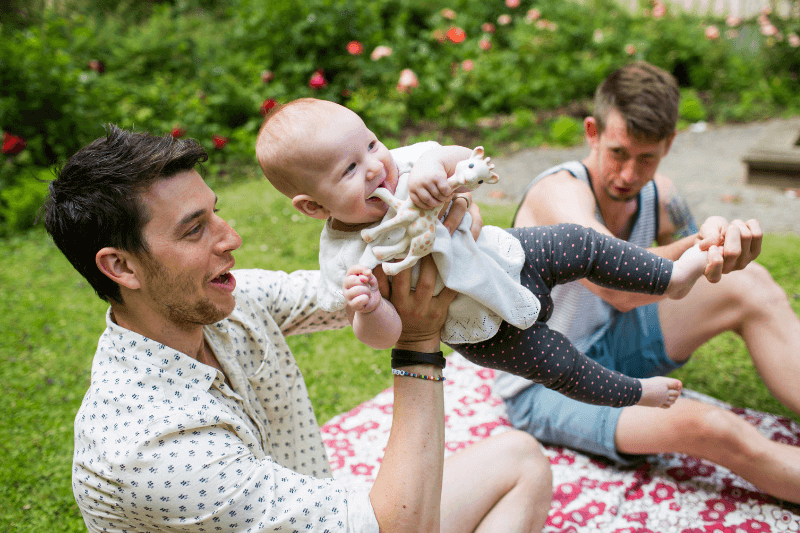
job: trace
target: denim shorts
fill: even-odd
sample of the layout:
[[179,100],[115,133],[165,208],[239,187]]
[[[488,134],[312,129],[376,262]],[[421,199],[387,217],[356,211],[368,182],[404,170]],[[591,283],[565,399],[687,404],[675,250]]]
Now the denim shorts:
[[[616,449],[615,440],[616,427],[622,409],[588,404],[577,401],[550,390],[539,384],[534,384],[506,401],[508,415],[514,427],[526,431],[543,443],[567,447],[609,458],[623,465],[633,464],[643,457],[619,453]],[[616,316],[609,327],[598,332],[585,354],[609,368],[630,376],[639,378],[665,375],[682,366],[667,357],[658,316],[658,303],[653,303]]]

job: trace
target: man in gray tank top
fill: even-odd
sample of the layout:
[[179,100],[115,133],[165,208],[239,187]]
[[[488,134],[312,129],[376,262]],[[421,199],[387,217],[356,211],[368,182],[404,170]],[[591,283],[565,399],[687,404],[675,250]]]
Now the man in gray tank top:
[[[581,280],[553,289],[554,311],[548,324],[568,337],[577,348],[609,368],[637,378],[666,374],[686,363],[695,349],[724,330],[742,335],[753,360],[770,391],[793,412],[800,413],[800,323],[785,294],[763,267],[751,261],[760,253],[762,234],[757,220],[728,222],[721,217],[711,217],[698,229],[688,207],[669,178],[657,172],[658,164],[671,148],[678,114],[679,90],[672,75],[645,62],[634,62],[611,74],[596,90],[594,116],[585,119],[584,125],[591,152],[584,160],[569,162],[547,170],[533,180],[513,221],[516,227],[568,223],[580,224],[649,248],[663,257],[675,259],[697,242],[704,249],[713,244],[724,245],[724,264],[711,266],[686,299],[676,300],[611,291]],[[522,378],[500,373],[494,387],[505,400],[511,422],[544,442],[565,446],[629,463],[646,454],[678,452],[710,460],[733,471],[772,496],[800,504],[800,448],[768,440],[742,418],[726,410],[682,397],[668,410],[635,406],[618,409],[581,404]]]

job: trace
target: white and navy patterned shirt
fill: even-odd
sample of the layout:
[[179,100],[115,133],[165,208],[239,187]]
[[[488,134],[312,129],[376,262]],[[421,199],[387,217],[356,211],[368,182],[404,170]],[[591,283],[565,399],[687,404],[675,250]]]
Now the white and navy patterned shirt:
[[107,328],[100,339],[92,368],[91,385],[76,416],[73,467],[73,492],[89,531],[138,532],[191,531],[378,532],[378,526],[367,492],[351,491],[333,478],[304,380],[283,336],[347,326],[345,313],[327,313],[317,306],[318,272],[237,271],[236,308],[230,317],[205,328],[204,335],[231,383],[228,387],[221,372],[171,348],[118,326],[107,313]]

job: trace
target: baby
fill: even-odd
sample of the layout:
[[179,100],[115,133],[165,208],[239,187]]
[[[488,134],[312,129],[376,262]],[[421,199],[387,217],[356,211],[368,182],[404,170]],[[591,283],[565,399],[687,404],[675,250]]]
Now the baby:
[[[707,254],[695,246],[674,263],[629,243],[577,225],[562,225],[505,230],[485,225],[475,241],[470,234],[470,218],[467,213],[452,238],[446,230],[437,232],[434,256],[443,284],[460,293],[449,309],[447,322],[456,322],[443,330],[442,340],[470,361],[531,379],[575,399],[589,403],[619,407],[634,405],[669,407],[681,393],[681,381],[666,377],[636,379],[611,371],[579,352],[564,335],[545,326],[552,312],[551,288],[584,277],[603,287],[650,294],[664,294],[675,299],[684,297],[706,268]],[[383,201],[371,195],[382,186],[397,197],[410,195],[415,204],[430,209],[461,190],[452,191],[445,180],[453,174],[457,163],[472,156],[472,149],[429,142],[389,151],[353,111],[332,102],[302,98],[272,110],[263,123],[256,144],[256,154],[264,175],[303,214],[326,221],[320,244],[321,287],[318,295],[321,305],[332,310],[346,308],[357,337],[366,344],[381,349],[394,345],[402,329],[399,318],[391,303],[381,297],[372,269],[380,263],[361,237],[361,230],[374,226],[394,214]]]

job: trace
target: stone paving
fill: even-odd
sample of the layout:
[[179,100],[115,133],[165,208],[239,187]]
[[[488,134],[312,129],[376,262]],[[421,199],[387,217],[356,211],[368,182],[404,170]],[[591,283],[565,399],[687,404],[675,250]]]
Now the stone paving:
[[[769,121],[738,125],[728,125],[707,128],[703,131],[682,131],[678,133],[670,152],[661,163],[660,171],[673,179],[689,204],[699,225],[707,216],[720,215],[730,220],[757,218],[765,232],[772,233],[791,232],[800,236],[800,191],[768,186],[747,184],[746,179],[746,168],[741,159],[753,145],[761,140],[769,126],[788,119],[774,119]],[[501,181],[494,185],[482,186],[473,195],[478,203],[495,203],[499,202],[518,203],[531,179],[540,172],[563,161],[583,158],[588,152],[588,144],[576,147],[566,148],[541,148],[525,150],[505,157],[491,157]]]

